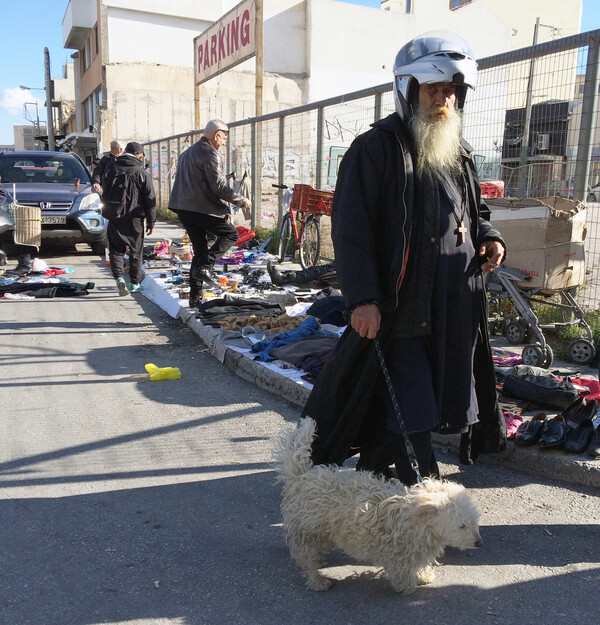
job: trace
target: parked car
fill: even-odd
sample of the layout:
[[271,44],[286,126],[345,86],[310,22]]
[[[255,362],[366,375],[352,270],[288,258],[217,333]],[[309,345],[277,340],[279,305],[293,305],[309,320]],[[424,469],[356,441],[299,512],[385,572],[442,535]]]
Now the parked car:
[[[42,243],[51,242],[62,245],[72,245],[76,243],[87,243],[95,254],[103,255],[105,249],[107,221],[101,216],[102,202],[100,197],[91,186],[91,177],[87,168],[78,155],[68,152],[32,151],[0,152],[0,179],[9,197],[6,202],[15,201],[21,205],[41,207],[42,231]],[[7,221],[3,214],[0,223]],[[7,213],[4,206],[2,212]]]

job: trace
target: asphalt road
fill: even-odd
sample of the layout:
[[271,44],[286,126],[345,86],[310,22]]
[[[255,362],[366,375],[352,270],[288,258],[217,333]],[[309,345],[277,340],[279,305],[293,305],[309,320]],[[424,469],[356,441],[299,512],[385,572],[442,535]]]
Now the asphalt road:
[[[0,571],[0,622],[4,625],[94,625],[100,623],[146,625],[372,625],[393,623],[482,625],[597,624],[600,606],[600,501],[596,490],[535,477],[485,462],[462,468],[451,450],[440,453],[443,475],[468,487],[481,513],[483,549],[467,552],[449,550],[441,560],[435,583],[406,598],[393,592],[371,567],[356,564],[338,551],[329,555],[326,573],[337,581],[330,593],[307,592],[284,544],[279,511],[279,489],[269,465],[272,436],[298,418],[298,408],[234,375],[207,353],[197,335],[140,295],[119,298],[104,261],[82,250],[67,257],[44,257],[50,265],[74,267],[73,282],[95,282],[96,288],[86,297],[28,301],[1,301],[0,348]],[[150,382],[143,366],[147,363],[181,368],[181,380]]]

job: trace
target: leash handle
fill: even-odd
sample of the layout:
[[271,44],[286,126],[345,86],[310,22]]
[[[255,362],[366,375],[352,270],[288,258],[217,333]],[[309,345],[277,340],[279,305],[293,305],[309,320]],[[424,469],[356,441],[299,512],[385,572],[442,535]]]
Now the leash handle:
[[418,463],[413,446],[408,436],[397,399],[383,354],[378,339],[373,339],[380,364],[388,389],[403,440],[411,467],[415,473],[417,483],[421,483],[422,479],[420,472]]

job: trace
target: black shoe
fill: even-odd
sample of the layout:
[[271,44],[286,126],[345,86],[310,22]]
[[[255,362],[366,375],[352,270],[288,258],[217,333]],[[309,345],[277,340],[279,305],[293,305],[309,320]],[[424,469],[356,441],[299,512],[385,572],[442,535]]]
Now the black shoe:
[[581,454],[588,448],[594,436],[594,427],[591,419],[585,419],[576,429],[569,429],[564,444],[564,449],[568,452],[574,454]]
[[537,446],[541,448],[552,448],[561,447],[564,443],[569,429],[567,425],[560,414],[554,418],[545,420]]
[[17,265],[13,272],[19,275],[26,275],[30,273],[32,269],[32,263],[30,254],[22,254],[17,257]]
[[539,441],[546,421],[546,415],[543,413],[538,413],[530,419],[522,423],[518,428],[515,435],[515,442],[524,445],[534,445]]
[[582,397],[580,397],[567,407],[561,414],[565,422],[570,428],[576,428],[585,421],[593,419],[598,411],[598,405],[596,400],[587,400]]
[[595,430],[594,434],[590,443],[587,449],[587,455],[593,458],[598,459],[600,458],[600,424]]
[[267,270],[271,280],[272,284],[276,286],[282,286],[284,282],[281,274],[271,261],[267,261]]
[[191,275],[192,279],[206,284],[213,288],[220,288],[220,284],[214,280],[212,278],[209,274],[209,270],[202,268],[195,268]]

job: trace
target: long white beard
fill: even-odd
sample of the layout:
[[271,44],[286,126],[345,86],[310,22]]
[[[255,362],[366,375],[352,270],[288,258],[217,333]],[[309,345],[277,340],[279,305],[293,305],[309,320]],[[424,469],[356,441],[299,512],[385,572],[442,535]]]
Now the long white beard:
[[411,119],[410,124],[415,137],[417,154],[417,170],[420,177],[425,172],[434,173],[442,169],[457,173],[461,171],[460,144],[462,121],[460,115],[453,109],[444,108],[438,109],[431,109],[427,111],[420,111]]

